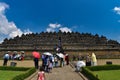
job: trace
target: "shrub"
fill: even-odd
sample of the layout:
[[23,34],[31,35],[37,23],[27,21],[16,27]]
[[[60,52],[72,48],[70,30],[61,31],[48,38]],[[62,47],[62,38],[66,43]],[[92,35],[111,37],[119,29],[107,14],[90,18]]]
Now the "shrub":
[[120,65],[105,65],[101,66],[95,66],[83,67],[82,69],[82,73],[86,76],[91,80],[100,80],[98,77],[98,75],[96,75],[92,72],[94,71],[107,70],[120,70]]
[[37,70],[34,68],[32,68],[30,69],[24,73],[17,76],[12,79],[13,80],[23,80],[35,72]]
[[12,79],[13,80],[23,80],[35,72],[37,70],[35,68],[31,68],[19,67],[9,67],[5,66],[7,67],[1,66],[0,65],[0,70],[4,70],[15,71],[26,71],[24,73],[17,76]]
[[96,66],[88,67],[91,71],[95,71],[106,70],[119,70],[120,69],[120,65],[103,65],[101,66]]
[[97,76],[93,74],[93,72],[86,67],[83,67],[82,69],[82,73],[90,79],[91,80],[101,80],[99,79],[98,78]]

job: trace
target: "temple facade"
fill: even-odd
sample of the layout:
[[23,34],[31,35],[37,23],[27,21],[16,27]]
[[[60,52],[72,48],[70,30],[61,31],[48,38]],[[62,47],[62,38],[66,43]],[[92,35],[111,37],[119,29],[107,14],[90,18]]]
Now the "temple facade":
[[[96,52],[96,54],[101,56],[102,55],[104,54],[104,56],[112,53],[118,56],[120,53],[120,45],[117,41],[113,40],[109,40],[104,36],[100,36],[97,34],[93,35],[90,33],[78,33],[80,32],[64,33],[66,32],[62,33],[61,31],[57,32],[52,32],[48,33],[48,32],[35,33],[24,35],[24,34],[20,37],[18,36],[12,39],[13,38],[9,39],[6,38],[2,44],[0,44],[0,55],[1,55],[7,51],[25,51],[27,55],[31,55],[30,54],[35,48],[42,53],[48,51],[52,53],[55,53],[55,50],[54,50],[57,45],[61,45],[65,53],[67,53],[71,55],[76,55],[81,54],[85,55],[84,54],[92,52]],[[61,44],[60,44],[59,39],[60,37],[61,39]]]

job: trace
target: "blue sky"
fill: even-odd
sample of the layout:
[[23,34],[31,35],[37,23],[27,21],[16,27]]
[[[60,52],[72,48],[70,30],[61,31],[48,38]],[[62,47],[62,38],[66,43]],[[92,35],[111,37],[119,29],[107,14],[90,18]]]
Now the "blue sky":
[[116,40],[120,42],[120,0],[0,0],[0,42],[5,38],[12,38],[16,36],[17,35],[26,34],[34,32],[34,33],[38,32],[39,33],[43,31],[46,32],[46,31],[51,32],[57,31],[60,30],[64,32],[69,32],[73,31],[75,32],[77,31],[81,33],[89,33],[102,35],[106,36],[109,40],[110,39]]

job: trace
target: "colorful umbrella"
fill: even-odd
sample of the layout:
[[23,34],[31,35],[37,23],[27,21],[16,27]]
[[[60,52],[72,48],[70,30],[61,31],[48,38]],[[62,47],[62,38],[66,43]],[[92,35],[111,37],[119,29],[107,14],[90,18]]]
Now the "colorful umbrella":
[[34,58],[40,58],[40,53],[35,51],[33,52],[32,53]]

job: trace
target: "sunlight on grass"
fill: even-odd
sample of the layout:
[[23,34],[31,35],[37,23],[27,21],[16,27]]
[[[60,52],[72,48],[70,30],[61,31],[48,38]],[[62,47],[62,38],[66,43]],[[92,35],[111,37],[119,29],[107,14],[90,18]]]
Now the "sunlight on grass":
[[24,71],[8,71],[0,70],[0,80],[10,80],[14,77],[22,73],[24,73]]
[[94,73],[98,75],[98,77],[102,80],[120,80],[120,70],[107,70],[109,71],[105,70],[107,71],[94,71]]

